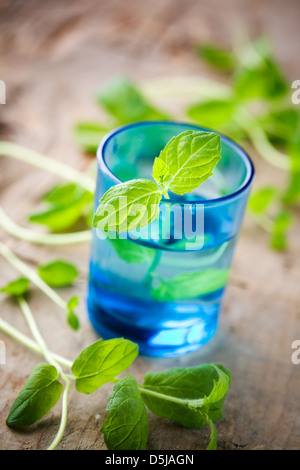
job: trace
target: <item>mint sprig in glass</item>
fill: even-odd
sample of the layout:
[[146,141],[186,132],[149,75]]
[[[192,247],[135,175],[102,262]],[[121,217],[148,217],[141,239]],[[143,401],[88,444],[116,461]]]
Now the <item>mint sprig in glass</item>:
[[138,343],[142,353],[155,356],[172,356],[196,350],[214,336],[224,291],[228,280],[231,261],[253,176],[253,166],[245,152],[230,140],[218,133],[187,124],[154,121],[134,124],[117,129],[104,138],[98,151],[98,172],[93,223],[93,234],[88,301],[90,319],[96,330],[104,337],[124,336]]

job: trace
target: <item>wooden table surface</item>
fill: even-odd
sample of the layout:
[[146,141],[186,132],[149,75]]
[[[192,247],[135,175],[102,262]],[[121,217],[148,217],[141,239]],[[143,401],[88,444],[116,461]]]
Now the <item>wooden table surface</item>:
[[[81,169],[86,167],[88,160],[79,152],[70,135],[70,129],[77,120],[101,116],[92,99],[95,90],[106,80],[115,75],[127,75],[140,82],[168,75],[209,75],[207,69],[195,59],[191,47],[200,41],[210,40],[229,45],[231,33],[248,30],[251,36],[264,32],[273,42],[276,54],[291,80],[300,79],[299,60],[299,0],[258,0],[240,1],[202,0],[97,1],[1,1],[0,5],[0,78],[7,84],[7,103],[0,106],[0,138],[17,142]],[[286,253],[277,254],[268,249],[266,235],[247,217],[239,240],[230,281],[226,294],[218,334],[212,342],[197,353],[174,359],[149,359],[140,357],[130,370],[140,381],[147,370],[156,371],[176,366],[190,366],[209,361],[221,362],[232,371],[233,378],[223,420],[217,423],[219,449],[300,449],[300,416],[299,409],[300,367],[291,363],[291,343],[300,337],[300,279],[299,212],[298,208],[298,223],[292,228],[290,247]],[[61,256],[80,266],[80,276],[74,287],[63,289],[62,294],[66,299],[79,292],[81,300],[79,312],[82,324],[80,332],[75,334],[66,327],[61,311],[40,292],[34,289],[30,297],[30,304],[47,343],[55,352],[73,359],[84,346],[97,339],[86,317],[85,296],[89,251],[88,244],[55,248],[33,245],[14,239],[1,231],[1,239],[31,266]],[[7,365],[0,365],[0,449],[44,449],[49,445],[59,426],[60,406],[56,406],[46,417],[26,431],[16,432],[6,427],[5,420],[14,399],[29,374],[40,358],[1,332],[0,339],[6,343]],[[26,216],[38,201],[40,195],[56,181],[54,176],[7,158],[0,158],[1,204],[16,222],[26,225]],[[100,430],[111,385],[106,385],[90,397],[71,391],[67,430],[59,449],[106,449]],[[205,449],[209,431],[188,430],[168,421],[150,415],[149,449]],[[1,296],[1,316],[24,332],[30,334],[18,307],[13,301]],[[266,165],[252,153],[256,167],[256,184],[276,181],[282,185],[285,177],[279,171]],[[0,258],[0,286],[16,277],[16,272]]]

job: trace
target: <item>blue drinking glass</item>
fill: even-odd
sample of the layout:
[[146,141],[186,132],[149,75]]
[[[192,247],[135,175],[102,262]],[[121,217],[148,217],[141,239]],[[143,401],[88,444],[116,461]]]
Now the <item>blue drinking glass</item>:
[[[170,199],[162,199],[160,206],[160,217],[143,230],[114,239],[105,238],[99,230],[93,229],[87,304],[90,321],[102,338],[125,337],[139,344],[140,353],[149,356],[176,356],[196,350],[208,342],[215,334],[223,296],[227,282],[235,246],[241,225],[254,174],[253,164],[245,151],[228,138],[221,135],[222,156],[211,177],[196,190],[183,196],[170,193]],[[152,121],[137,123],[121,127],[111,132],[102,140],[97,153],[97,184],[95,198],[95,208],[104,193],[113,185],[136,178],[151,178],[153,161],[171,138],[187,130],[208,131],[201,127],[181,123]]]

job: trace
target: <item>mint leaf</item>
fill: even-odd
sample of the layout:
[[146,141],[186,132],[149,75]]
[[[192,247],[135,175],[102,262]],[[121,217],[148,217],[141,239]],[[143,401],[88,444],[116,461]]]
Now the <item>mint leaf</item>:
[[78,296],[74,296],[68,301],[67,306],[67,322],[71,328],[75,331],[79,330],[80,324],[79,319],[77,315],[74,310],[78,306],[79,300]]
[[56,369],[53,365],[43,364],[38,364],[30,375],[12,406],[6,421],[7,425],[26,426],[30,426],[31,425],[40,419],[56,404],[60,397],[63,389],[62,384],[57,380],[59,375]]
[[97,122],[88,121],[84,122],[79,122],[74,128],[73,133],[76,141],[83,151],[90,153],[96,153],[98,147],[100,142],[109,129],[105,126]]
[[161,185],[173,181],[173,177],[170,175],[168,167],[165,162],[161,159],[156,157],[154,161],[153,170],[153,177],[157,184]]
[[135,378],[129,375],[122,379],[115,385],[107,406],[107,410],[109,414],[105,421],[101,431],[104,435],[105,442],[109,450],[145,450],[148,436],[148,418],[144,403]]
[[27,278],[21,277],[16,280],[9,283],[5,286],[1,288],[1,292],[14,296],[20,296],[25,294],[29,289],[30,282]]
[[219,127],[225,124],[232,119],[235,111],[236,105],[234,101],[230,98],[222,99],[214,99],[208,100],[192,106],[187,110],[187,114],[190,118],[204,126],[211,127]]
[[79,301],[79,297],[77,296],[73,296],[68,302],[67,307],[68,305],[68,309],[73,310],[76,308],[77,308]]
[[234,54],[227,50],[219,46],[211,44],[203,44],[196,47],[196,52],[199,56],[210,65],[216,67],[214,68],[220,69],[226,71],[232,71],[235,65],[235,59]]
[[68,325],[75,331],[79,331],[78,330],[80,327],[80,322],[78,317],[73,310],[68,310],[67,313],[67,321]]
[[143,246],[140,244],[130,240],[117,238],[116,239],[108,238],[109,243],[110,243],[120,258],[130,264],[141,264],[145,263],[150,264],[155,256],[155,249],[153,249]]
[[269,51],[265,50],[264,46],[260,47],[258,43],[259,42],[250,44],[250,48],[254,49],[254,55],[252,52],[252,57],[255,56],[255,59],[252,64],[246,61],[246,56],[244,57],[245,65],[238,69],[235,75],[234,84],[234,88],[237,99],[242,100],[248,100],[262,98],[270,101],[276,99],[284,97],[287,94],[289,87],[278,66],[273,59]]
[[270,62],[265,66],[259,67],[256,69],[251,70],[245,69],[238,73],[235,82],[236,99],[243,100],[249,100],[257,98],[264,98],[268,100],[283,97],[287,92],[287,86],[285,81],[281,76],[277,67],[274,62]]
[[56,260],[43,265],[38,266],[38,273],[41,279],[45,282],[50,286],[55,287],[61,287],[71,285],[78,275],[78,271],[76,267],[72,264],[62,260]]
[[164,372],[156,373],[146,373],[144,383],[140,389],[144,402],[151,412],[158,416],[170,419],[179,423],[186,427],[202,429],[207,423],[207,418],[214,421],[222,418],[222,411],[228,389],[230,384],[231,376],[230,372],[220,365],[210,364],[204,364],[200,366],[189,368],[171,369]]
[[267,211],[273,203],[278,197],[278,191],[277,187],[273,186],[266,186],[259,189],[252,193],[249,198],[248,207],[250,211],[256,214],[261,214]]
[[266,115],[260,118],[260,123],[262,126],[272,138],[281,139],[286,142],[287,140],[291,139],[300,128],[300,114],[298,110],[293,108],[284,108],[277,110],[273,110]]
[[163,120],[169,118],[166,114],[150,105],[131,81],[126,78],[119,77],[112,80],[103,87],[97,97],[98,100],[105,109],[117,119],[120,124],[123,124],[147,120]]
[[87,192],[82,188],[74,183],[67,183],[63,184],[56,184],[48,191],[44,194],[41,199],[46,202],[53,203],[51,204],[58,205],[69,204],[73,203],[76,199],[80,197]]
[[221,143],[219,134],[211,132],[193,131],[188,130],[172,138],[161,152],[159,157],[167,166],[171,175],[174,179],[167,187],[175,193],[181,195],[185,193],[190,192],[198,187],[212,175],[212,171],[220,159]]
[[111,187],[104,195],[101,199],[98,207],[92,222],[94,227],[107,231],[107,230],[116,231],[119,233],[145,227],[153,220],[159,216],[159,205],[162,195],[157,185],[152,181],[144,179],[136,179]]
[[240,57],[240,63],[236,70],[234,77],[234,88],[237,99],[242,100],[263,99],[271,102],[276,99],[283,98],[289,91],[289,87],[279,67],[272,57],[271,49],[269,43],[263,38],[257,38],[256,40],[248,43],[241,52]]
[[54,231],[62,231],[72,226],[91,206],[93,198],[93,195],[87,191],[77,186],[70,191],[69,197],[67,197],[68,185],[65,187],[57,187],[51,192],[44,196],[44,199],[52,201],[48,204],[45,209],[35,212],[29,216],[29,221],[40,224],[45,225]]
[[284,195],[283,200],[284,204],[293,204],[297,202],[300,197],[300,133],[296,133],[291,140],[288,147],[290,158],[291,156],[291,170],[289,182],[288,187]]
[[138,355],[138,345],[128,340],[122,338],[118,338],[106,341],[100,340],[87,347],[81,352],[72,365],[72,371],[76,378],[76,388],[79,392],[88,394],[93,392],[101,386],[115,378],[118,374],[128,368]]
[[229,269],[207,269],[209,270],[187,273],[182,273],[167,281],[163,281],[155,288],[151,292],[152,296],[157,300],[166,302],[176,300],[180,300],[194,298],[211,293],[225,287],[229,276]]
[[276,216],[273,225],[270,242],[272,248],[279,251],[284,251],[287,247],[287,232],[291,225],[293,220],[292,214],[282,209]]

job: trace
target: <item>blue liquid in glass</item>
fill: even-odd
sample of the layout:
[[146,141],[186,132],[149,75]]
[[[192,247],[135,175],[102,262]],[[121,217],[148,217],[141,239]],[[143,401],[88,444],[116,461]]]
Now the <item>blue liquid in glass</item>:
[[[123,336],[139,344],[141,354],[156,356],[175,356],[196,350],[212,338],[217,329],[218,315],[225,286],[193,298],[168,301],[157,301],[153,296],[153,288],[162,281],[172,280],[176,276],[186,273],[190,274],[208,270],[222,270],[229,269],[234,249],[236,236],[220,244],[212,237],[215,232],[213,220],[209,224],[209,220],[205,224],[206,236],[210,233],[213,244],[209,243],[207,249],[186,251],[180,249],[183,240],[165,241],[154,248],[147,247],[148,258],[142,263],[129,263],[120,257],[110,240],[99,240],[95,232],[92,247],[88,301],[88,309],[91,322],[98,333],[105,338]],[[137,241],[125,240],[125,243],[137,245]]]

